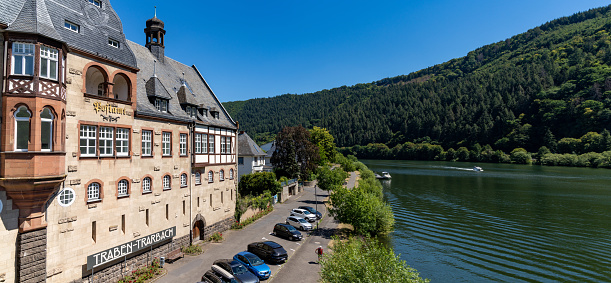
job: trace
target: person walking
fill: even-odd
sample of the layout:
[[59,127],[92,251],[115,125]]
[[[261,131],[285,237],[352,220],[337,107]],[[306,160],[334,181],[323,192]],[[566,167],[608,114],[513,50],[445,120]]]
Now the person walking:
[[318,258],[318,262],[319,264],[322,257],[323,253],[323,249],[322,246],[319,246],[315,251],[316,255],[317,254]]

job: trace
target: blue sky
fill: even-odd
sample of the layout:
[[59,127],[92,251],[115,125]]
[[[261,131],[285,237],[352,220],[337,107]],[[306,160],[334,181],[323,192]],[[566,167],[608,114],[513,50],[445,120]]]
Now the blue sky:
[[481,46],[500,41],[557,18],[593,8],[609,5],[610,1],[588,0],[530,0],[498,1],[490,0],[454,1],[444,0],[362,1],[358,0],[296,1],[241,1],[158,1],[131,0],[127,1],[109,0],[122,21],[127,39],[145,45],[144,22],[155,14],[153,6],[157,6],[157,17],[166,22],[165,55],[188,65],[196,65],[219,98],[223,102],[275,96],[288,93],[300,94],[360,83],[366,83],[409,73],[462,56]]

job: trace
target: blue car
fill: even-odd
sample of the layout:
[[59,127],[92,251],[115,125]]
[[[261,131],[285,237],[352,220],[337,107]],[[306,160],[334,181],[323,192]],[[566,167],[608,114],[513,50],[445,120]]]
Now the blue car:
[[244,251],[237,254],[233,257],[233,259],[245,265],[249,271],[256,275],[259,279],[264,280],[269,278],[271,274],[271,270],[259,257],[252,253]]

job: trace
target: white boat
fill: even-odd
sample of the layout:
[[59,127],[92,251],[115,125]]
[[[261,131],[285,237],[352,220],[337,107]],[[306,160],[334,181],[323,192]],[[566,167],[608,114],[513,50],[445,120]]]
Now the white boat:
[[382,172],[382,175],[375,174],[375,177],[378,179],[391,179],[391,175],[387,172]]
[[480,172],[484,171],[481,167],[475,166],[473,167],[473,171]]

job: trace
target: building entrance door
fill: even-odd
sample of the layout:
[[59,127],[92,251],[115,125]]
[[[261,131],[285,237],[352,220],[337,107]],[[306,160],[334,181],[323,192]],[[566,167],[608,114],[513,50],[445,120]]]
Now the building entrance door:
[[199,220],[195,222],[193,229],[193,239],[196,240],[204,240],[204,222],[201,220]]

